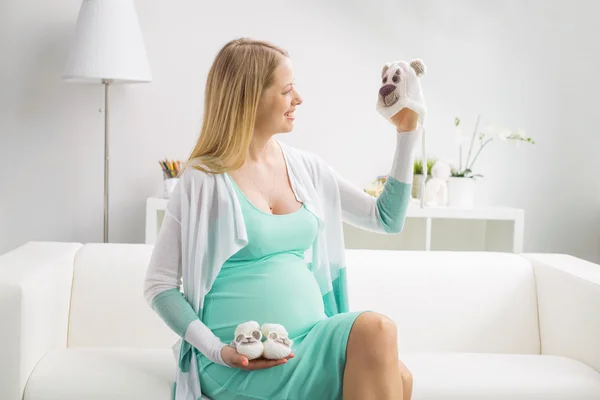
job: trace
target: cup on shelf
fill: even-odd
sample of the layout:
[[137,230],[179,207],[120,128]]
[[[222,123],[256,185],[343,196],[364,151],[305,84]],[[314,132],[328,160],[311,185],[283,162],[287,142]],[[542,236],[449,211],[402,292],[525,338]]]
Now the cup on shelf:
[[161,167],[163,174],[163,198],[170,198],[176,186],[179,181],[179,176],[180,172],[181,162],[176,160],[171,160],[166,159],[162,160],[159,160],[159,164]]
[[165,178],[164,181],[164,189],[163,196],[166,198],[170,198],[173,191],[177,184],[179,180],[179,178],[175,177],[173,178]]

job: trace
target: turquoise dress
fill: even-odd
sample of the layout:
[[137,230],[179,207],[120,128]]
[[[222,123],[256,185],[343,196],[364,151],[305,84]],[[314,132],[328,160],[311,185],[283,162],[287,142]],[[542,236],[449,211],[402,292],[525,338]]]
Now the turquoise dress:
[[272,400],[341,399],[347,342],[352,325],[360,312],[341,313],[331,317],[326,316],[321,292],[313,275],[304,259],[304,252],[314,243],[318,227],[316,217],[302,205],[300,209],[289,214],[277,215],[268,214],[254,206],[235,183],[233,179],[227,174],[234,186],[241,205],[249,242],[223,265],[211,289],[205,297],[202,320],[224,343],[233,341],[235,328],[241,323],[252,320],[262,323],[278,323],[285,327],[294,342],[292,348],[295,356],[285,364],[266,369],[250,371],[214,364],[198,351],[197,358],[202,392],[213,400],[267,399]]

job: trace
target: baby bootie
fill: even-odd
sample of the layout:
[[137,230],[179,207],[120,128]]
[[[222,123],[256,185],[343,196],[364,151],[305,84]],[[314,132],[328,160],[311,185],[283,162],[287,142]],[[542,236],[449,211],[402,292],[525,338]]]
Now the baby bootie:
[[291,354],[293,341],[289,338],[288,333],[282,325],[265,323],[261,328],[263,334],[266,339],[264,343],[263,357],[270,359],[283,359]]
[[379,113],[386,118],[390,118],[404,108],[409,108],[418,113],[421,124],[424,123],[426,108],[419,77],[424,76],[426,68],[421,59],[411,60],[410,64],[405,61],[399,61],[387,63],[383,66],[381,75],[382,83],[379,90],[377,104],[376,108]]
[[262,340],[262,334],[259,323],[255,321],[248,321],[237,326],[234,335],[234,341],[231,342],[231,345],[236,348],[237,352],[246,356],[251,360],[258,358],[263,354],[264,346]]

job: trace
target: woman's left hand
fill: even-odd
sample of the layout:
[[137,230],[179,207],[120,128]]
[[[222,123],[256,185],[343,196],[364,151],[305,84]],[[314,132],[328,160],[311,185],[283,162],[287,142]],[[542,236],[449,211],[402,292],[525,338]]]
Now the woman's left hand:
[[417,128],[418,118],[418,113],[408,108],[403,108],[397,113],[389,119],[396,127],[399,132],[413,131]]

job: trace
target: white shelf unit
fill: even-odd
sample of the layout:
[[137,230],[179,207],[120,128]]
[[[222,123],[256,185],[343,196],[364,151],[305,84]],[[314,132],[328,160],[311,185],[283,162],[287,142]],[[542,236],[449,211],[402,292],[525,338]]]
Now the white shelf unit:
[[[465,209],[446,207],[428,207],[422,208],[412,202],[409,206],[403,232],[391,235],[374,233],[344,224],[345,248],[354,249],[425,250],[444,250],[497,251],[519,253],[523,251],[524,210],[518,208],[488,207]],[[169,199],[154,197],[149,197],[146,204],[146,243],[154,244],[164,216],[164,211]]]

